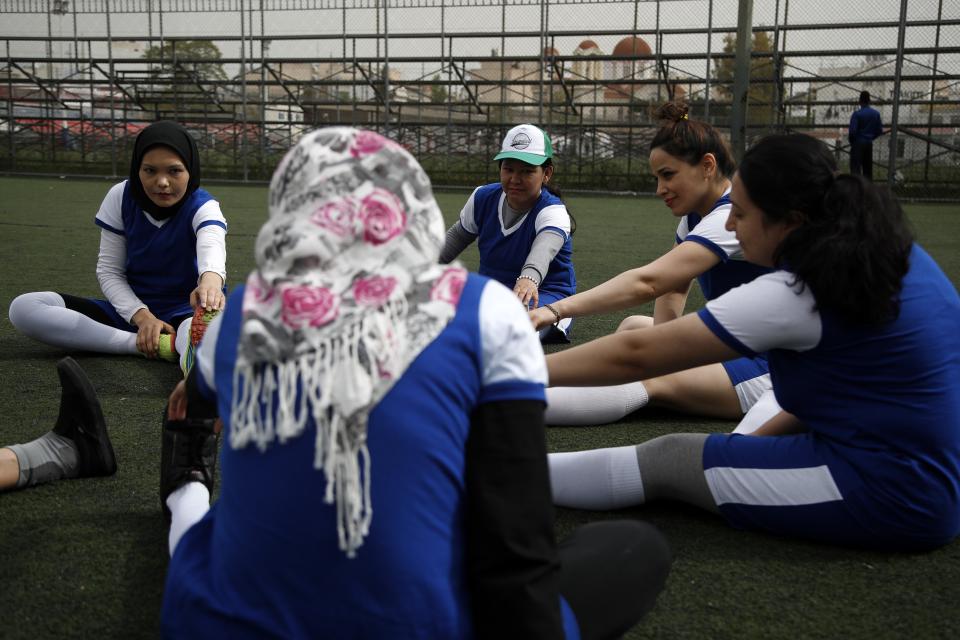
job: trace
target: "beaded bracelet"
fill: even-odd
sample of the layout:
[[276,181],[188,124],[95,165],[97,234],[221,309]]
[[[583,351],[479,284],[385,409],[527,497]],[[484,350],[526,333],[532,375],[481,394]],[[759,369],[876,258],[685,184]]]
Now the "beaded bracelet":
[[560,314],[551,304],[548,303],[543,305],[543,306],[551,311],[554,315],[556,319],[554,323],[553,322],[554,326],[558,326],[562,318]]
[[527,275],[520,275],[517,279],[518,282],[521,279],[525,279],[529,280],[534,283],[535,286],[539,287],[539,283],[532,277]]

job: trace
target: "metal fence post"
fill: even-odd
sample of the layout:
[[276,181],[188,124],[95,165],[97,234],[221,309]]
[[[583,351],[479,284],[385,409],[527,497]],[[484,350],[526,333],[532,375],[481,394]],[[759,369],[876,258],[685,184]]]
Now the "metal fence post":
[[753,0],[738,0],[738,21],[733,91],[732,115],[731,120],[731,140],[733,153],[738,162],[742,159],[746,146],[746,121],[747,105],[750,77],[750,69],[752,42],[752,18]]
[[898,128],[902,70],[904,41],[905,43],[905,28],[907,8],[907,0],[901,0],[894,84],[894,90],[890,131],[887,178],[888,185],[892,188],[895,182],[897,160],[898,138]]

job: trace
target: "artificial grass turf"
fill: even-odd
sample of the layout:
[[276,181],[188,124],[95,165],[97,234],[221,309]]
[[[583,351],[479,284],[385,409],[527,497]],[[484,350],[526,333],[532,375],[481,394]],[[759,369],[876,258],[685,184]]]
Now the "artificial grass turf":
[[[167,394],[179,376],[176,365],[136,358],[77,354],[99,393],[120,465],[116,477],[58,483],[0,495],[0,555],[5,577],[0,583],[2,638],[156,637],[167,557],[166,536],[158,498],[159,418]],[[719,519],[683,505],[660,503],[609,514],[558,509],[557,532],[562,537],[579,525],[599,518],[638,517],[657,525],[669,538],[675,558],[671,576],[653,611],[626,638],[866,637],[955,637],[960,631],[960,542],[926,554],[881,554],[775,538],[731,529]],[[59,388],[54,365],[64,352],[31,341],[14,330],[5,316],[9,303],[20,292],[52,289],[82,295],[100,296],[94,272],[100,233],[91,220],[112,180],[83,181],[0,178],[0,312],[0,379],[6,400],[0,423],[0,443],[29,441],[51,427],[56,418]],[[658,200],[639,198],[570,197],[569,202],[580,226],[574,239],[576,268],[581,291],[624,269],[650,260],[670,248],[676,222]],[[611,426],[548,429],[548,446],[555,451],[626,445],[675,431],[729,431],[733,424],[645,409]],[[228,241],[228,283],[238,284],[252,267],[254,237],[267,212],[265,187],[208,186],[222,204],[231,226]],[[956,283],[960,282],[960,235],[954,222],[958,207],[951,205],[911,205],[906,207],[921,242]],[[576,320],[573,334],[575,345],[615,329],[626,312]],[[448,222],[454,220],[469,191],[437,193]],[[462,257],[468,266],[476,266],[476,248],[471,246]],[[695,286],[687,309],[697,308],[703,302]],[[631,312],[650,312],[650,304]]]

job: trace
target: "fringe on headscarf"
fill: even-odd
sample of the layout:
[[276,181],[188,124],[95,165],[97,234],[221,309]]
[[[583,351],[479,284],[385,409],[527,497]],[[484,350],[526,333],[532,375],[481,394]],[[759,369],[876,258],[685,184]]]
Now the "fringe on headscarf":
[[277,362],[254,363],[239,357],[233,376],[233,404],[231,409],[230,444],[236,450],[253,442],[262,452],[276,439],[281,443],[301,435],[311,417],[316,427],[314,467],[324,472],[326,481],[324,502],[336,505],[339,546],[349,557],[353,557],[369,531],[372,514],[370,483],[371,470],[367,439],[367,421],[377,385],[392,385],[404,372],[391,370],[386,379],[375,354],[393,352],[384,345],[404,342],[408,337],[403,319],[407,316],[407,299],[399,298],[345,326],[333,336],[323,339],[302,355]]

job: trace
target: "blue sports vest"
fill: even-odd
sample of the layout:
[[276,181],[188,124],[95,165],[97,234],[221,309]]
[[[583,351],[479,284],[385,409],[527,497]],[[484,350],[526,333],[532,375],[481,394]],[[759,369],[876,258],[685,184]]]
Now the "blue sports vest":
[[[474,215],[479,233],[478,247],[480,258],[479,272],[500,282],[512,290],[521,271],[537,234],[536,221],[538,213],[547,206],[564,204],[561,200],[545,189],[529,213],[506,235],[502,232],[499,214],[499,204],[503,190],[498,182],[477,189],[474,195]],[[572,260],[572,238],[567,234],[564,244],[551,262],[539,288],[541,292],[553,293],[560,297],[566,297],[576,293],[576,280]]]
[[[126,278],[134,293],[159,317],[173,317],[193,314],[189,301],[190,293],[196,288],[199,277],[196,250],[196,236],[193,226],[193,218],[199,208],[213,197],[203,189],[198,189],[189,196],[178,212],[159,228],[150,222],[131,194],[128,183],[124,188],[122,206],[123,233],[126,241]],[[211,221],[206,224],[221,224]]]

